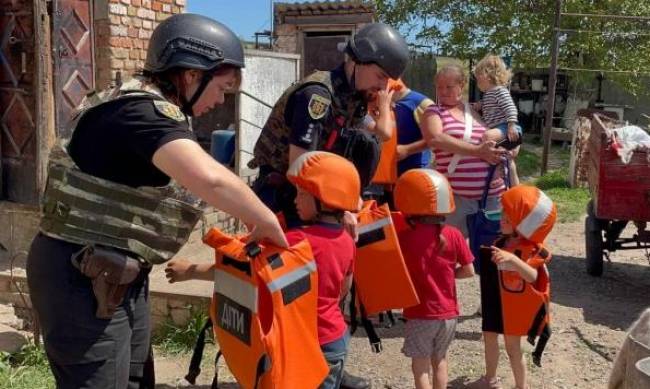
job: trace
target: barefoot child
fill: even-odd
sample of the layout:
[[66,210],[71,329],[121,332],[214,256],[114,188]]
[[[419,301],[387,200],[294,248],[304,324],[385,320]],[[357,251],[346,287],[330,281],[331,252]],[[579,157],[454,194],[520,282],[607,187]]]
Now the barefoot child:
[[[412,368],[416,389],[443,389],[447,387],[448,375],[446,353],[455,335],[456,319],[459,314],[456,292],[455,278],[470,278],[474,275],[473,266],[473,257],[460,231],[454,227],[443,224],[445,215],[453,212],[455,208],[452,191],[445,177],[436,171],[428,169],[412,169],[403,174],[396,183],[394,200],[396,209],[404,215],[410,227],[399,234],[400,245],[414,285],[420,299],[420,305],[404,309],[403,314],[407,318],[404,344],[402,352],[412,359]],[[433,377],[429,376],[432,369]]]
[[[482,117],[489,130],[485,132],[483,141],[493,141],[498,142],[506,140],[511,144],[520,143],[522,130],[518,123],[518,112],[507,87],[510,82],[511,74],[500,57],[493,55],[487,55],[475,66],[474,71],[478,88],[484,93],[481,102],[474,106],[482,112]],[[519,184],[514,160],[509,161],[511,187]],[[519,148],[517,146],[512,154],[514,159],[518,153]]]
[[532,344],[539,335],[537,347],[533,353],[533,362],[540,366],[541,354],[550,334],[549,324],[550,284],[546,264],[550,259],[550,253],[543,245],[544,240],[553,227],[557,212],[554,204],[545,194],[535,187],[520,185],[505,192],[502,197],[501,237],[490,248],[484,247],[481,258],[481,301],[483,308],[482,324],[485,353],[486,374],[469,386],[475,389],[490,389],[501,388],[500,379],[496,376],[499,356],[498,334],[504,334],[505,345],[517,389],[529,389],[525,362],[521,347],[521,337],[527,337]]
[[[353,164],[338,155],[326,152],[315,151],[303,154],[296,159],[287,172],[287,179],[297,187],[296,206],[299,217],[307,226],[290,230],[285,234],[289,244],[293,245],[305,239],[309,240],[316,263],[318,275],[318,291],[317,320],[319,341],[321,349],[330,368],[329,374],[319,388],[334,389],[339,388],[350,337],[339,304],[340,300],[346,295],[351,283],[353,261],[356,251],[355,244],[352,238],[344,229],[341,223],[344,211],[358,211],[360,184],[359,176]],[[194,278],[212,280],[213,266],[192,264],[187,261],[172,261],[166,269],[167,277],[171,282],[181,281]]]

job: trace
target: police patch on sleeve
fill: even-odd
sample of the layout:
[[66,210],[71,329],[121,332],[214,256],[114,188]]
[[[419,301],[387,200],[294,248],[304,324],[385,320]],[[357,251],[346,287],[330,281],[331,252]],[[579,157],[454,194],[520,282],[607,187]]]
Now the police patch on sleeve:
[[311,118],[315,120],[318,120],[322,118],[326,115],[328,109],[331,104],[330,100],[320,95],[316,94],[312,94],[312,95],[308,104],[308,111]]
[[180,122],[186,120],[185,115],[181,111],[179,107],[169,102],[160,100],[154,100],[154,105],[157,111],[163,115],[167,117]]

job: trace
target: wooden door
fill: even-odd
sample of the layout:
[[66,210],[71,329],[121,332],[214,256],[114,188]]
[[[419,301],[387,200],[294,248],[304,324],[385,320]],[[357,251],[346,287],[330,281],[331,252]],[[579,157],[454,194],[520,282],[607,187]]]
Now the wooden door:
[[306,32],[303,38],[303,77],[308,75],[316,70],[331,70],[340,65],[343,61],[343,53],[339,51],[337,47],[339,43],[346,42],[350,35],[350,32]]
[[87,93],[95,87],[94,72],[92,5],[91,0],[56,0],[53,15],[53,51],[55,75],[55,102],[57,135],[66,137],[70,135],[69,122],[72,112]]
[[32,0],[0,0],[0,199],[26,203],[34,203],[38,202],[37,181],[37,145],[35,101],[35,54],[34,9]]

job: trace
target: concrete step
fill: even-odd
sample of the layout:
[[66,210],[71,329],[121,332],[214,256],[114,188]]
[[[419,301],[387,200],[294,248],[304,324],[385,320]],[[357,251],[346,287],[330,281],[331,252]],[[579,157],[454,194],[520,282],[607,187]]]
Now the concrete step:
[[24,322],[16,316],[14,308],[8,304],[0,304],[0,324],[8,326],[18,330],[24,329]]
[[27,344],[29,340],[25,333],[9,326],[4,324],[0,324],[0,352],[4,352],[13,353],[20,351],[23,345]]

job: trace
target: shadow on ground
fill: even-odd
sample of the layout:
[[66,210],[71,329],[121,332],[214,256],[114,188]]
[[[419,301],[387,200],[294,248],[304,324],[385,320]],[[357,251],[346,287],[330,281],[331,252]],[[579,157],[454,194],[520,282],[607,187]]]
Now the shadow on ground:
[[650,287],[650,268],[643,258],[643,253],[639,250],[638,260],[633,261],[605,263],[605,269],[602,277],[593,277],[588,275],[585,270],[584,258],[580,258],[558,255],[554,256],[549,266],[551,277],[551,300],[554,304],[582,309],[585,322],[603,325],[613,329],[625,329],[632,324],[642,311],[650,305],[648,294]]

